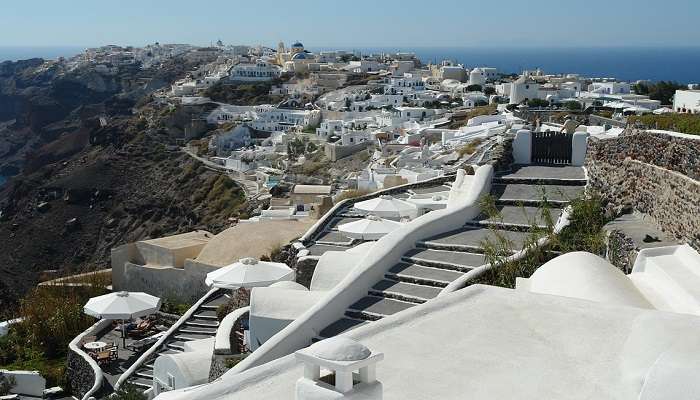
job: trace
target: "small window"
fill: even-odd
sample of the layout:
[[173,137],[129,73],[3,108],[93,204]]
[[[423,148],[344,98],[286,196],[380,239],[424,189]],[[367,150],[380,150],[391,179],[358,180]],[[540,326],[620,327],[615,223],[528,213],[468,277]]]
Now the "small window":
[[175,389],[175,378],[172,374],[168,373],[167,375],[168,381],[168,385],[171,389]]

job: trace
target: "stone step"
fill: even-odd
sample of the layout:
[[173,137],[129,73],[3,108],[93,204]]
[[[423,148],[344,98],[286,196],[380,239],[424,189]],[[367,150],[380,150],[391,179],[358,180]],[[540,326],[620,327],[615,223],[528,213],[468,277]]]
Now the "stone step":
[[151,369],[147,370],[141,369],[135,372],[135,376],[138,377],[152,380],[153,378],[153,370]]
[[527,232],[523,232],[478,226],[465,226],[465,227],[438,235],[417,243],[417,247],[432,249],[444,250],[465,251],[478,254],[483,253],[483,244],[487,241],[491,243],[500,243],[504,241],[511,244],[511,248],[515,251],[522,249],[523,245],[527,240],[529,235]]
[[515,205],[521,203],[525,205],[530,205],[537,206],[546,200],[550,205],[562,207],[572,200],[581,196],[584,192],[584,187],[580,186],[552,185],[505,184],[493,184],[491,191],[492,195],[496,198],[499,204]]
[[485,258],[483,254],[479,254],[459,251],[440,250],[416,248],[409,251],[402,257],[402,261],[419,265],[437,268],[448,269],[463,272],[467,272],[476,267],[483,265]]
[[557,208],[543,209],[537,207],[501,205],[496,206],[499,212],[500,216],[490,217],[483,213],[473,221],[484,226],[490,226],[502,229],[510,230],[512,228],[528,229],[534,226],[543,229],[547,227],[547,222],[543,216],[543,212],[547,212],[551,217],[551,223],[555,225],[563,210]]
[[208,328],[218,328],[219,323],[218,321],[209,319],[192,318],[188,320],[183,324],[189,327]]
[[379,296],[417,304],[421,304],[435,297],[440,293],[441,289],[436,287],[384,279],[373,286],[369,291],[369,295]]
[[217,320],[217,314],[216,310],[202,309],[201,308],[195,313],[196,314],[192,317],[200,319]]
[[586,184],[586,179],[585,172],[582,167],[562,165],[513,165],[510,172],[500,174],[494,179],[494,183],[517,183],[536,184],[565,185],[582,186]]
[[188,335],[201,335],[212,336],[216,334],[217,329],[215,328],[210,329],[204,328],[190,328],[182,327],[184,328],[180,328],[177,332],[181,334]]
[[186,342],[179,340],[175,340],[177,341],[170,342],[166,344],[166,347],[176,350],[184,351],[184,343]]
[[391,279],[410,283],[414,283],[442,288],[463,275],[463,273],[458,271],[429,267],[407,263],[399,263],[390,269],[385,276]]
[[128,380],[129,383],[138,388],[144,390],[150,389],[153,385],[153,378],[149,379],[141,377],[135,377],[133,378]]
[[416,305],[415,303],[406,302],[377,296],[368,295],[350,306],[346,312],[346,315],[352,318],[370,321],[378,320],[386,316],[395,314],[396,313],[412,307]]
[[321,331],[318,336],[319,339],[323,339],[332,337],[348,331],[357,327],[364,325],[368,323],[368,321],[360,319],[356,319],[347,317],[343,317],[322,330]]
[[205,309],[213,310],[216,311],[220,305],[226,304],[229,300],[229,297],[226,295],[222,295],[206,302],[206,303],[202,304],[200,308]]
[[205,339],[215,336],[215,333],[200,334],[184,333],[182,331],[178,331],[172,336],[176,339],[186,341]]
[[183,351],[176,349],[170,348],[166,346],[163,350],[158,352],[157,354],[160,356],[162,355],[177,354],[184,352]]

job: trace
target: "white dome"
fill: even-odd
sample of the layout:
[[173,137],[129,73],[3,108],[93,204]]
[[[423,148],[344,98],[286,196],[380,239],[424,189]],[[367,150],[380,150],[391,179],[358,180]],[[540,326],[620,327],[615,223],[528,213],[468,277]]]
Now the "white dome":
[[348,338],[342,337],[333,337],[316,343],[309,348],[310,354],[322,359],[332,361],[340,361],[344,362],[351,361],[359,361],[364,360],[370,357],[371,351],[365,346],[358,342]]
[[627,276],[614,266],[602,258],[588,252],[572,252],[557,257],[541,266],[532,276],[529,280],[530,292],[582,299],[609,304],[621,305],[642,308],[653,308],[643,295],[637,289]]
[[282,282],[277,282],[270,285],[270,287],[275,288],[279,288],[293,290],[308,291],[308,288],[294,281],[280,281]]

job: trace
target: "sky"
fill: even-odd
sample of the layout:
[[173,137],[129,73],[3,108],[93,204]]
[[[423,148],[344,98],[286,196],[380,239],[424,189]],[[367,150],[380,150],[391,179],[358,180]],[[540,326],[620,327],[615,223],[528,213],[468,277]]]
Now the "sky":
[[700,35],[700,0],[694,0],[438,0],[356,0],[352,1],[320,0],[265,0],[261,1],[221,0],[194,1],[176,0],[41,0],[25,1],[3,0],[0,9],[0,46],[90,46],[113,44],[141,46],[153,42],[207,45],[220,39],[227,44],[261,44],[273,47],[281,40],[288,44],[298,40],[310,48],[347,47],[537,47],[697,46]]

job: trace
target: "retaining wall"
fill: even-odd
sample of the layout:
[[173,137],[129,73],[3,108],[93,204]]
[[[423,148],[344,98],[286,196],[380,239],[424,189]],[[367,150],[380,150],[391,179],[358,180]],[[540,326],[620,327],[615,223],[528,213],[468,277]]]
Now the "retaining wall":
[[696,249],[700,247],[700,136],[695,137],[687,135],[658,132],[634,132],[611,139],[590,138],[586,162],[591,187],[615,210],[634,209],[651,216],[661,230],[680,240],[688,242]]

